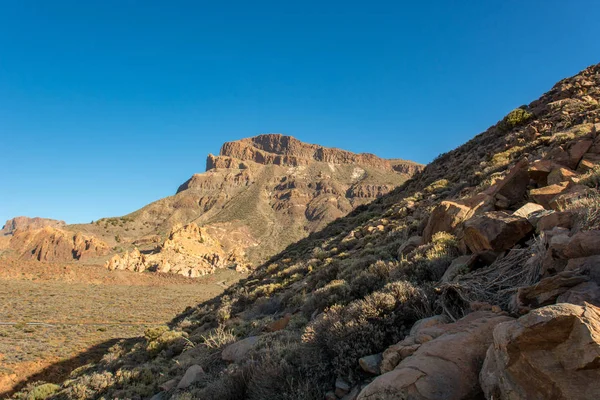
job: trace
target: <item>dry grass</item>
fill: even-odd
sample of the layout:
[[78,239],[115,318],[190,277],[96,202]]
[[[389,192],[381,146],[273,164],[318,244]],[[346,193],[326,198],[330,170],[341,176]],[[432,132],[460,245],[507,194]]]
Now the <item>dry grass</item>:
[[[94,284],[87,282],[88,277],[81,276],[82,282],[64,282],[44,279],[43,272],[30,273],[44,264],[39,263],[31,268],[24,265],[23,271],[25,279],[0,279],[1,288],[0,295],[0,376],[0,392],[9,390],[11,386],[55,363],[63,362],[91,347],[116,338],[130,338],[140,336],[148,329],[162,326],[183,310],[217,294],[224,290],[215,282],[228,278],[230,271],[224,271],[225,275],[218,275],[195,281],[155,276],[145,282],[144,276],[138,276],[139,285],[107,283]],[[59,371],[49,371],[47,376],[40,377],[51,381],[59,379],[69,372],[67,368]],[[157,350],[173,339],[164,335],[150,350]],[[91,266],[76,270],[82,274]],[[4,268],[11,268],[15,266],[5,264]],[[96,271],[100,277],[105,271]]]

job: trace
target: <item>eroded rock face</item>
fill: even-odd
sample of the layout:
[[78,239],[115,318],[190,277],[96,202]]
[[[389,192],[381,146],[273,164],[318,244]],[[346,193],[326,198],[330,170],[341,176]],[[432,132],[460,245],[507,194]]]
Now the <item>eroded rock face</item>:
[[220,244],[203,229],[193,223],[183,226],[177,226],[172,229],[164,243],[155,251],[146,255],[142,255],[137,248],[121,256],[116,254],[104,265],[110,270],[127,270],[135,272],[142,272],[149,270],[166,273],[174,273],[193,278],[211,273],[220,268],[243,266],[242,259],[244,253],[226,252]]
[[357,154],[334,148],[328,148],[317,145],[304,143],[290,136],[279,134],[264,134],[254,137],[226,143],[222,146],[219,157],[210,156],[207,165],[207,170],[214,168],[224,161],[218,160],[223,157],[245,161],[251,161],[261,164],[271,164],[285,166],[295,166],[306,165],[313,161],[325,162],[335,164],[354,164],[374,167],[380,169],[393,170],[411,175],[421,170],[422,166],[416,163],[400,160],[390,160],[382,159],[372,154],[365,153]]
[[78,232],[72,232],[48,226],[41,229],[33,229],[19,230],[14,233],[9,245],[13,249],[24,259],[34,259],[40,261],[66,261],[83,260],[108,254],[109,248],[107,244],[95,237],[84,235]]
[[495,329],[493,335],[493,344],[489,349],[480,376],[481,386],[487,399],[509,399],[513,400],[548,399],[562,399],[579,400],[600,398],[600,309],[592,305],[555,304],[535,310],[517,320],[500,324]]
[[[380,376],[361,391],[358,400],[389,400],[394,399],[453,400],[477,398],[481,392],[478,377],[487,350],[492,341],[492,331],[500,323],[513,320],[508,316],[485,311],[478,311],[470,314],[455,323],[447,324],[440,324],[435,320],[431,321],[433,326],[417,328],[414,337],[416,349],[399,363],[394,369]],[[386,369],[382,363],[382,370]]]

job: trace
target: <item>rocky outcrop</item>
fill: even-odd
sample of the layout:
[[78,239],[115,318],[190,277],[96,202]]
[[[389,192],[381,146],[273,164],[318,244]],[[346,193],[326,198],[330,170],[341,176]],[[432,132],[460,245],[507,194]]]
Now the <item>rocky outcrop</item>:
[[515,321],[502,323],[495,328],[493,335],[493,345],[489,348],[480,375],[481,386],[487,399],[512,399],[516,400],[545,399],[566,399],[579,400],[600,398],[600,309],[588,304],[581,306],[566,304],[557,304],[537,309]]
[[46,227],[62,228],[67,224],[63,221],[51,219],[35,217],[33,218],[22,216],[7,220],[4,226],[0,231],[0,235],[9,235],[13,234],[18,230],[22,231],[30,229],[40,229]]
[[69,261],[84,260],[104,255],[109,252],[109,246],[104,242],[94,237],[84,235],[78,232],[72,232],[48,226],[41,229],[27,229],[23,231],[19,230],[14,232],[9,245],[14,250],[24,259],[34,259],[40,261]]
[[[390,400],[394,399],[433,400],[454,400],[476,398],[480,395],[479,374],[486,352],[492,341],[492,331],[498,324],[512,320],[509,316],[479,310],[452,324],[439,324],[437,320],[432,326],[415,329],[409,337],[395,347],[393,351],[400,352],[401,361],[394,369],[380,376],[362,390],[357,399],[361,400]],[[386,353],[381,370],[389,369],[389,360],[386,366]]]
[[183,226],[177,226],[172,229],[167,238],[155,251],[145,255],[141,254],[137,248],[122,255],[116,255],[106,262],[106,268],[110,270],[126,270],[136,272],[152,271],[166,273],[173,273],[193,278],[205,275],[213,272],[217,269],[230,267],[235,268],[245,267],[243,260],[243,253],[227,253],[218,241],[213,238],[203,229],[193,223]]
[[279,134],[265,134],[254,137],[226,143],[222,146],[219,157],[209,155],[207,162],[207,171],[220,166],[235,164],[232,159],[244,161],[252,161],[259,164],[269,164],[285,166],[294,166],[306,165],[315,161],[336,164],[351,164],[371,167],[383,170],[391,170],[410,175],[422,170],[422,166],[413,162],[401,160],[390,160],[382,159],[372,154],[365,153],[357,154],[348,151],[332,148],[328,148],[317,145],[304,143],[290,136]]

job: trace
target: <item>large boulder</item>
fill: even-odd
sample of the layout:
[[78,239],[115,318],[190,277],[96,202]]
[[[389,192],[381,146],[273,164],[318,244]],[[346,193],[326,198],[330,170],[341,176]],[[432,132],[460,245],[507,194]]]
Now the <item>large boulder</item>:
[[378,377],[361,391],[358,400],[389,400],[393,399],[432,400],[448,400],[471,399],[481,395],[478,377],[487,349],[492,341],[492,330],[500,323],[512,320],[509,316],[483,311],[476,311],[454,323],[442,325],[437,324],[428,328],[419,329],[418,335],[424,343],[420,344],[414,354],[403,359],[395,369]]
[[470,207],[453,201],[442,201],[431,213],[423,233],[423,241],[426,243],[430,242],[434,234],[440,232],[451,232],[464,220],[470,215],[472,211]]
[[526,159],[523,159],[518,162],[502,180],[496,184],[493,193],[496,199],[501,199],[502,208],[509,208],[524,201],[530,179],[528,172],[528,163]]
[[576,286],[589,280],[587,276],[581,274],[577,271],[563,271],[556,275],[550,276],[531,286],[523,287],[519,288],[513,297],[511,303],[511,308],[513,312],[522,314],[533,308],[554,304],[559,296]]
[[487,212],[483,214],[472,218],[465,222],[464,227],[464,241],[467,247],[474,253],[490,250],[498,252],[509,249],[526,237],[533,231],[533,226],[524,218],[512,215],[505,212],[497,211],[499,212]]
[[567,191],[570,183],[568,182],[561,182],[563,183],[554,184],[547,186],[535,189],[530,190],[529,193],[530,197],[537,203],[541,204],[545,208],[549,210],[551,202],[554,198]]
[[463,200],[447,201],[443,201],[434,209],[430,215],[426,226],[423,233],[423,243],[429,243],[435,233],[442,232],[447,232],[451,233],[464,221],[470,218],[475,214],[493,209],[494,198],[488,194],[482,193],[471,198]]
[[600,309],[592,305],[579,306],[570,304],[558,304],[537,309],[516,320],[500,324],[495,329],[493,335],[493,344],[488,350],[480,376],[481,386],[487,399],[529,400],[534,399],[560,399],[579,400],[600,398]]

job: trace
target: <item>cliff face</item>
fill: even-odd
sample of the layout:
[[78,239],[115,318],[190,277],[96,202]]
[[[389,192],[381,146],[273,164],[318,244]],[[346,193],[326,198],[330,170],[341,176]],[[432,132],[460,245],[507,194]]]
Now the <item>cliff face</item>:
[[279,134],[264,134],[254,137],[226,143],[222,146],[219,156],[209,155],[207,161],[207,170],[222,167],[228,168],[236,164],[236,160],[249,161],[265,165],[296,166],[307,165],[314,161],[336,164],[350,164],[371,167],[381,170],[394,170],[402,173],[413,174],[421,170],[423,166],[413,162],[401,160],[389,160],[380,158],[372,154],[366,153],[356,154],[348,151],[311,144],[304,143],[290,136]]
[[42,261],[52,261],[65,262],[83,260],[102,256],[108,253],[109,249],[108,245],[101,240],[97,238],[56,228],[49,226],[39,229],[28,229],[15,231],[10,241],[10,247],[18,253],[21,258]]

